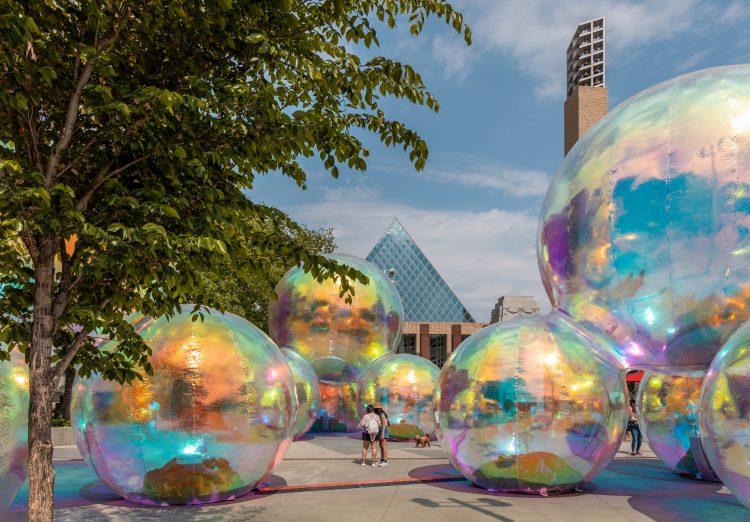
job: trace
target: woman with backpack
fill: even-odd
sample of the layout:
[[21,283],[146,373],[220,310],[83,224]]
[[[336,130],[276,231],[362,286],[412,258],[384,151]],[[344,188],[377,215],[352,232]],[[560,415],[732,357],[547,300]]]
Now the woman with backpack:
[[382,423],[379,415],[375,414],[372,405],[366,406],[366,413],[360,421],[358,426],[363,427],[362,440],[362,460],[361,465],[365,466],[367,450],[371,445],[372,448],[372,467],[377,466],[376,462],[377,454],[377,447],[376,442],[381,437]]
[[387,440],[390,436],[389,430],[390,422],[386,413],[383,408],[377,407],[373,411],[380,417],[382,428],[379,444],[381,453],[381,460],[379,464],[381,467],[389,465],[387,461],[388,457]]

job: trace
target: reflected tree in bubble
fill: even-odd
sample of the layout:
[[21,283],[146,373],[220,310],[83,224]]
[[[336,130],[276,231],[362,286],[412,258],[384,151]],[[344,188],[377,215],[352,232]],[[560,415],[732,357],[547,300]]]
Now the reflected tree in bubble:
[[389,354],[378,359],[372,363],[363,371],[358,380],[358,395],[357,404],[360,416],[364,415],[366,406],[371,405],[382,407],[386,412],[391,423],[390,434],[394,440],[409,440],[418,435],[434,433],[433,412],[433,397],[435,385],[440,369],[430,361],[419,356],[408,354]]
[[269,309],[269,331],[272,338],[281,346],[285,346],[297,352],[313,365],[321,381],[331,383],[352,383],[368,364],[381,356],[394,351],[400,339],[403,310],[401,300],[392,283],[378,267],[364,260],[344,255],[335,255],[330,257],[355,268],[369,277],[369,285],[353,283],[355,293],[351,304],[347,304],[340,295],[340,288],[335,280],[316,281],[314,277],[299,267],[291,269],[276,286],[277,300],[271,302]]
[[745,323],[728,341],[718,354],[712,363],[704,381],[700,404],[699,422],[705,453],[713,469],[721,480],[742,504],[750,509],[750,323]]
[[28,454],[27,439],[28,406],[29,398],[29,383],[28,368],[17,351],[12,353],[11,361],[0,361],[0,515],[6,512],[26,478],[26,462]]
[[320,381],[320,387],[321,403],[319,417],[310,431],[329,432],[346,432],[356,430],[360,419],[357,410],[357,383],[331,383]]
[[286,348],[282,348],[282,352],[286,358],[292,373],[295,386],[295,392],[297,407],[297,414],[293,432],[294,439],[299,438],[309,430],[318,417],[320,406],[320,388],[318,378],[310,364],[296,352]]
[[750,314],[750,65],[711,68],[682,76],[645,90],[619,105],[586,133],[568,154],[549,189],[543,208],[539,230],[538,257],[543,281],[554,306],[611,336],[630,366],[679,369],[705,369],[728,337]]
[[[140,334],[152,350],[153,375],[125,386],[95,377],[79,380],[74,389],[73,422],[81,452],[102,480],[116,492],[131,501],[148,504],[177,504],[214,502],[247,493],[268,475],[282,458],[292,439],[295,403],[294,384],[289,366],[280,350],[262,331],[240,317],[211,310],[203,320],[193,321],[191,315],[192,305],[187,305],[171,319],[143,319],[135,322]],[[103,345],[102,350],[116,349],[115,342]]]
[[615,356],[614,349],[606,338],[583,329],[562,314],[555,312],[547,316],[526,317],[490,325],[467,339],[453,352],[440,373],[435,392],[435,416],[441,445],[454,467],[479,486],[494,491],[515,491],[544,494],[568,491],[591,479],[607,465],[618,449],[627,418],[626,390],[623,361]]
[[646,372],[639,386],[637,403],[639,424],[651,450],[676,473],[695,478],[710,480],[718,480],[711,469],[703,451],[698,423],[698,412],[701,388],[706,372],[702,371],[683,372],[676,374],[659,372],[651,370]]

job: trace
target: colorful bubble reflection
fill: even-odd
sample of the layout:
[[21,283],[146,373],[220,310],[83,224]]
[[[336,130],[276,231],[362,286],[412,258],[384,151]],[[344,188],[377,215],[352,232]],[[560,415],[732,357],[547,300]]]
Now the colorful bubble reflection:
[[[294,384],[289,366],[281,352],[263,332],[242,318],[212,310],[203,321],[191,321],[191,304],[169,320],[165,318],[137,322],[140,334],[152,349],[153,375],[129,385],[120,385],[95,378],[80,380],[75,387],[72,422],[77,432],[79,447],[100,478],[116,492],[131,501],[148,504],[177,504],[214,502],[247,493],[271,472],[291,443],[295,407]],[[102,349],[114,348],[113,342]]]
[[19,352],[13,352],[14,356],[11,361],[0,361],[0,515],[6,512],[16,494],[26,479],[26,462],[28,454],[27,439],[28,406],[29,398],[29,382],[28,367],[15,355]]
[[295,439],[305,434],[311,427],[318,417],[320,405],[320,393],[319,382],[314,370],[310,364],[297,353],[292,350],[286,348],[282,348],[282,352],[286,358],[292,373],[295,386],[295,393],[297,404],[297,416],[293,431],[293,435]]
[[622,103],[586,133],[566,157],[547,194],[539,226],[538,257],[543,280],[554,306],[612,336],[630,366],[705,369],[731,333],[750,316],[750,164],[750,65],[713,68],[688,74],[652,87]]
[[409,440],[418,435],[434,433],[433,408],[433,397],[435,384],[440,371],[438,367],[427,359],[412,354],[389,354],[378,359],[372,363],[363,371],[358,380],[358,396],[357,403],[360,416],[364,415],[366,406],[373,405],[383,408],[387,414],[391,423],[390,434],[392,439],[401,440]]
[[336,255],[331,258],[357,268],[369,278],[369,285],[354,284],[355,294],[351,306],[339,295],[340,287],[336,281],[330,279],[320,283],[301,268],[292,268],[276,286],[277,300],[270,303],[269,310],[269,330],[272,338],[281,346],[286,346],[296,351],[312,364],[322,383],[354,382],[360,371],[375,359],[394,350],[400,339],[403,310],[401,300],[392,283],[378,267],[366,261],[349,256]]
[[604,345],[560,313],[554,312],[547,316],[526,317],[491,325],[465,340],[446,362],[439,376],[435,392],[435,409],[438,437],[453,466],[474,483],[492,491],[514,491],[543,494],[568,491],[591,479],[609,463],[619,446],[627,418],[624,371],[609,345]]
[[357,383],[343,383],[335,384],[320,382],[321,405],[318,419],[313,426],[312,431],[327,432],[347,432],[356,430],[359,420],[356,401]]
[[637,402],[639,423],[650,448],[660,459],[676,473],[702,479],[717,480],[703,452],[698,424],[698,409],[702,384],[706,371],[685,372],[678,374],[667,374],[648,370],[640,383]]
[[718,354],[712,363],[704,381],[700,404],[699,424],[705,453],[713,469],[721,480],[742,504],[750,509],[750,323],[746,323],[732,336]]

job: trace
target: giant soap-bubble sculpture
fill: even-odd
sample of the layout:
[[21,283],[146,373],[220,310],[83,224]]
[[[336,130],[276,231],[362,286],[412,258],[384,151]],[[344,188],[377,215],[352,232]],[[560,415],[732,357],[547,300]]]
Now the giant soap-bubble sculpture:
[[750,323],[745,323],[728,341],[713,361],[704,381],[700,404],[699,422],[705,453],[713,469],[721,480],[742,504],[750,509]]
[[539,229],[538,256],[543,281],[554,306],[612,336],[630,366],[705,369],[728,337],[750,314],[750,66],[744,65],[702,70],[652,87],[622,103],[587,132],[567,155],[546,196]]
[[[190,304],[173,317],[138,322],[139,333],[152,350],[153,375],[129,385],[120,385],[95,377],[79,381],[74,391],[73,424],[77,431],[79,447],[101,479],[116,492],[131,501],[148,504],[177,504],[210,502],[228,499],[247,493],[268,475],[282,457],[292,440],[295,403],[294,384],[289,366],[280,350],[262,331],[240,317],[211,310],[204,320],[192,321]],[[114,348],[111,344],[101,347],[105,350]]]
[[356,399],[357,393],[357,383],[333,383],[320,381],[320,415],[312,430],[326,432],[348,432],[356,429],[360,419],[358,415]]
[[286,358],[292,373],[295,386],[295,392],[297,404],[297,416],[293,431],[293,435],[296,440],[309,430],[318,417],[320,405],[320,391],[318,377],[310,364],[295,351],[282,347],[282,352]]
[[409,354],[388,354],[374,361],[361,374],[357,383],[358,390],[357,403],[360,415],[364,415],[366,406],[371,405],[382,406],[391,421],[390,437],[397,440],[409,440],[418,435],[434,433],[433,410],[433,396],[436,381],[440,371],[438,367],[430,361],[422,357]]
[[494,491],[514,491],[545,494],[568,491],[593,478],[613,457],[619,445],[626,422],[627,410],[623,369],[606,340],[595,338],[559,312],[546,316],[525,317],[488,326],[465,340],[446,362],[439,376],[435,392],[435,413],[438,437],[452,464],[467,478],[481,487]]
[[706,372],[702,371],[684,372],[677,374],[647,371],[640,384],[637,403],[639,423],[650,449],[676,473],[696,478],[717,480],[707,461],[702,447],[698,422],[698,410],[702,383]]
[[331,258],[356,268],[369,278],[369,285],[352,282],[355,294],[350,305],[340,295],[340,287],[336,280],[330,279],[318,283],[310,273],[305,273],[302,267],[293,268],[281,279],[276,288],[277,299],[269,305],[269,329],[271,337],[281,346],[286,346],[296,351],[312,364],[322,382],[337,383],[350,383],[355,381],[360,371],[375,359],[393,351],[399,343],[403,313],[401,299],[392,283],[378,267],[366,261],[349,256],[337,255]]
[[26,479],[26,462],[28,453],[27,438],[28,407],[29,397],[29,384],[28,367],[13,354],[11,361],[0,361],[0,515],[6,512],[16,494]]

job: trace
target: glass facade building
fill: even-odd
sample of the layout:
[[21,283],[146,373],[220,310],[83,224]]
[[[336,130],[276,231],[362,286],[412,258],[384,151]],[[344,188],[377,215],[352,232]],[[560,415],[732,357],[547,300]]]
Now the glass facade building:
[[366,259],[381,268],[395,283],[403,302],[405,321],[426,322],[475,322],[471,315],[397,219],[395,220],[369,253]]

